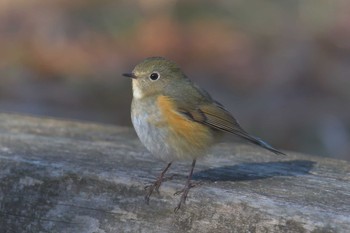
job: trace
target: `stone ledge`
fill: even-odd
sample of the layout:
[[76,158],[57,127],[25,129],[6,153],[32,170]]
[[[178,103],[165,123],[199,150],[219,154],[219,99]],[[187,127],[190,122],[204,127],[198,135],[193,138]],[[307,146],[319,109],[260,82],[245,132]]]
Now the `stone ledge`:
[[175,163],[168,175],[175,174],[174,179],[163,184],[160,194],[152,196],[149,206],[144,203],[144,186],[153,180],[166,164],[154,159],[142,146],[132,130],[128,128],[7,114],[0,114],[0,232],[162,232],[350,232],[350,164],[345,161],[315,157],[289,152],[287,156],[276,156],[254,146],[243,144],[222,144],[214,148],[209,156],[198,161],[193,179],[199,184],[190,191],[186,207],[175,214],[173,210],[178,201],[179,196],[173,196],[173,192],[183,187],[191,162]]

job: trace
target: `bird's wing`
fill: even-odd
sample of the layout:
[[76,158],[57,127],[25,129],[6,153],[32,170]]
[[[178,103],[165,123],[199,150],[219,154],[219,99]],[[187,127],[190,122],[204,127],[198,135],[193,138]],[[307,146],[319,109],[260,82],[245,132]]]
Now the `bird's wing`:
[[273,152],[277,154],[284,154],[271,146],[265,142],[258,138],[248,134],[245,130],[244,131],[238,122],[222,105],[217,102],[212,102],[210,103],[204,103],[197,106],[190,106],[186,104],[182,106],[178,106],[177,111],[185,116],[189,119],[196,122],[206,125],[214,129],[223,131],[234,134],[243,138],[253,143]]

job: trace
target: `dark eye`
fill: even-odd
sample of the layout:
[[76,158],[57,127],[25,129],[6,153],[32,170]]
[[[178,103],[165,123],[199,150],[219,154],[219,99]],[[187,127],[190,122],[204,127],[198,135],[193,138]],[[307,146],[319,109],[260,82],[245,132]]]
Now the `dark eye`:
[[151,74],[149,78],[154,81],[158,79],[159,79],[160,75],[158,74],[160,73],[155,72],[151,73]]

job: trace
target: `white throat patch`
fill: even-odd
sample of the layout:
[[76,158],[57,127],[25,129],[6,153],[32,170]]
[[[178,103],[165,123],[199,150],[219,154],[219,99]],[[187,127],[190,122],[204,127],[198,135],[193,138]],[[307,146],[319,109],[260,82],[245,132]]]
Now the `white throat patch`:
[[141,99],[144,95],[141,90],[141,88],[137,85],[136,81],[133,81],[132,84],[133,93],[133,97],[136,99]]

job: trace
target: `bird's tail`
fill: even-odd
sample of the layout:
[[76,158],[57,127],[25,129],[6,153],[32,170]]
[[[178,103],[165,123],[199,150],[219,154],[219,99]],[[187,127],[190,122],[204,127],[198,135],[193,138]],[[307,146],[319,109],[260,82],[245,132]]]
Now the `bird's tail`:
[[251,142],[252,143],[262,147],[276,154],[285,155],[287,155],[286,154],[274,148],[270,145],[259,138],[252,136],[247,133],[243,132],[236,132],[236,136],[237,135]]

